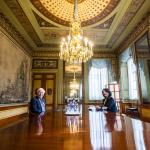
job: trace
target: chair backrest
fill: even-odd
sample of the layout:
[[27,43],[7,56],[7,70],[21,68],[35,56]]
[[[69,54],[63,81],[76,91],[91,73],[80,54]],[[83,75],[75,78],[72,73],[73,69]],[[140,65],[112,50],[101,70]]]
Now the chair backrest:
[[147,122],[150,122],[150,106],[139,106],[140,119]]

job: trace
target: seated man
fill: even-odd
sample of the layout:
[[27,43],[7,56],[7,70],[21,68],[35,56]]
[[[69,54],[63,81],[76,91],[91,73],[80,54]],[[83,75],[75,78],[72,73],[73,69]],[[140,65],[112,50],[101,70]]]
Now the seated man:
[[38,115],[43,116],[44,115],[46,110],[45,105],[45,101],[43,97],[44,97],[45,91],[43,88],[39,88],[38,90],[37,88],[36,96],[33,97],[30,102],[30,114],[33,115]]

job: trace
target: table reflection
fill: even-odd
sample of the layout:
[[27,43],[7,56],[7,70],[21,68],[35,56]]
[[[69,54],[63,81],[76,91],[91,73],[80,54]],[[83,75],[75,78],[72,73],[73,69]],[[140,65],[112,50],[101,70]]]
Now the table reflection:
[[112,146],[112,137],[111,132],[105,132],[105,127],[107,120],[106,122],[106,117],[104,113],[103,112],[89,111],[89,117],[90,133],[90,137],[91,143],[93,150],[102,149],[100,148],[106,149],[110,149]]
[[69,132],[71,133],[75,133],[79,132],[79,128],[80,124],[79,116],[65,116],[67,117],[66,121],[67,125],[69,128]]
[[136,119],[133,119],[125,115],[119,114],[117,113],[116,115],[111,113],[105,112],[88,111],[88,109],[83,109],[83,116],[68,116],[64,115],[64,112],[60,111],[51,111],[46,114],[44,121],[40,122],[38,119],[29,120],[29,123],[27,118],[19,121],[14,124],[4,127],[6,128],[1,128],[0,132],[1,146],[1,150],[26,150],[24,149],[31,150],[36,149],[47,150],[51,149],[76,150],[110,150],[108,149],[117,150],[150,150],[150,140],[149,136],[150,132],[150,124]]

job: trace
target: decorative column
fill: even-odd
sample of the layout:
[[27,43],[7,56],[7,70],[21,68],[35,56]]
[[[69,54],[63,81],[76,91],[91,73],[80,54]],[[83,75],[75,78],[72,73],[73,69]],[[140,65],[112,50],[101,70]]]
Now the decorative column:
[[88,76],[89,76],[88,69],[88,63],[84,63],[84,82],[83,93],[84,91],[83,95],[84,99],[84,103],[88,103],[89,101],[89,83]]
[[57,86],[58,84],[57,89],[58,93],[57,96],[58,94],[57,100],[57,104],[54,105],[63,104],[63,62],[64,61],[60,60],[58,62],[58,81]]

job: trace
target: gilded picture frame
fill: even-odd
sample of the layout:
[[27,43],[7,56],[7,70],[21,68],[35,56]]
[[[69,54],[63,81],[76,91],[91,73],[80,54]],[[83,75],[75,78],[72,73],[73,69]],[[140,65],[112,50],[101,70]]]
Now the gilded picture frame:
[[56,59],[33,59],[32,64],[32,69],[57,69],[58,67],[58,60]]

